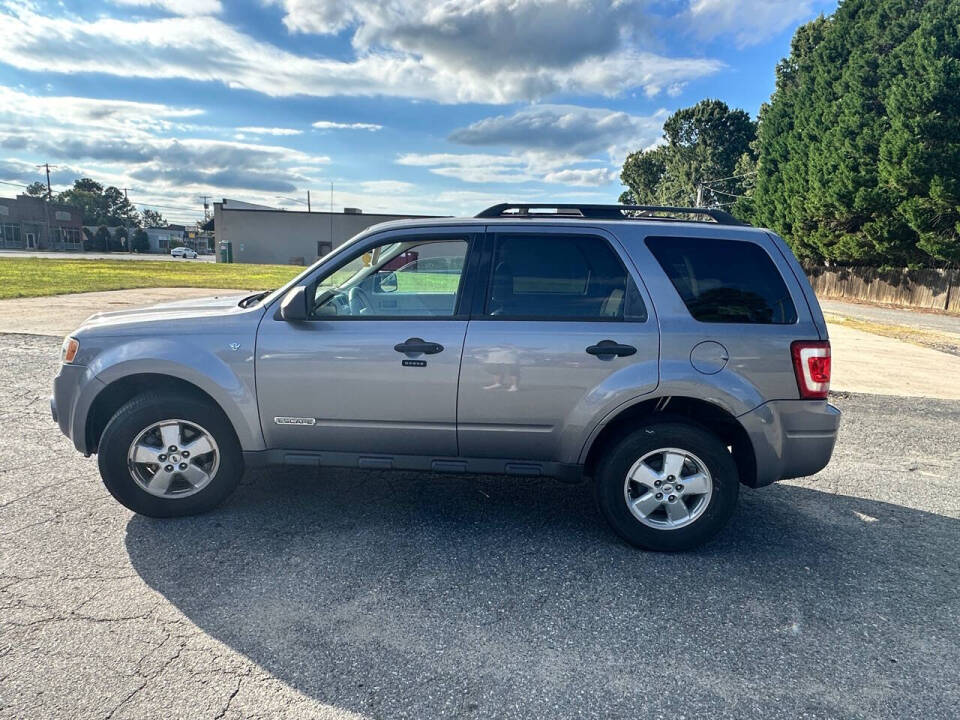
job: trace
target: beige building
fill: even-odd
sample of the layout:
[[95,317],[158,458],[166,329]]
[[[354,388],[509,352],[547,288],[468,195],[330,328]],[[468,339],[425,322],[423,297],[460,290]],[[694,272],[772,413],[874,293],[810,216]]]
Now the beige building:
[[217,261],[222,262],[228,252],[233,262],[250,263],[307,265],[363,230],[375,224],[400,219],[430,217],[419,215],[366,214],[355,208],[345,208],[343,212],[312,212],[280,210],[264,206],[226,199],[214,203],[214,229],[217,247]]

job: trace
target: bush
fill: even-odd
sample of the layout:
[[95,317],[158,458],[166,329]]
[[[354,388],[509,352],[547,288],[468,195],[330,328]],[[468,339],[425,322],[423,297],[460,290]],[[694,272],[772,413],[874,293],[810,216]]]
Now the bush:
[[112,249],[116,251],[129,251],[128,242],[128,233],[126,228],[121,227],[116,230],[111,245]]
[[104,225],[99,226],[94,235],[93,242],[93,249],[102,252],[110,252],[110,247],[111,235],[109,229]]
[[146,253],[150,250],[148,234],[142,229],[138,229],[134,234],[131,244],[131,249],[133,252]]

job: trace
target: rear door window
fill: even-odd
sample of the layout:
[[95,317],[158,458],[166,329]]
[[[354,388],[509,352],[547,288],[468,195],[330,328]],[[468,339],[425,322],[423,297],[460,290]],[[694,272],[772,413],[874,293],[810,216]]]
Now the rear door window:
[[705,238],[669,237],[648,237],[647,245],[673,284],[692,316],[698,321],[716,323],[789,324],[797,323],[797,311],[782,276],[765,250],[754,242]]
[[634,281],[607,240],[601,237],[558,234],[554,235],[496,235],[490,282],[485,312],[487,316],[500,319],[568,319],[572,320],[645,321],[647,316],[644,304]]

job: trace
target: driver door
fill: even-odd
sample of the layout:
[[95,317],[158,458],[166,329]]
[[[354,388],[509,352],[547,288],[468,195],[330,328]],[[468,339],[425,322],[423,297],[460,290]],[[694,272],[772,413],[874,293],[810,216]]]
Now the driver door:
[[363,241],[322,267],[307,286],[312,308],[308,321],[291,323],[269,312],[260,325],[257,343],[257,386],[262,427],[269,448],[379,455],[457,456],[456,414],[457,384],[468,313],[464,304],[466,271],[475,242],[474,236],[450,227],[431,230],[416,229],[383,233]]

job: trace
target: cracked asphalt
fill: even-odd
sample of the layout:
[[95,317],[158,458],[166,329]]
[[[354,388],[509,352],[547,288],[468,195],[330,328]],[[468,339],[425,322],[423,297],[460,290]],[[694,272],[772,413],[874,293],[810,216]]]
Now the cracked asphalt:
[[52,337],[0,335],[0,397],[4,436],[0,451],[0,718],[32,718],[660,717],[955,718],[960,691],[960,402],[845,394],[834,400],[846,412],[834,463],[815,477],[742,492],[740,506],[729,528],[701,551],[682,555],[655,555],[627,548],[604,527],[588,488],[549,481],[324,470],[251,471],[225,507],[202,517],[161,521],[134,516],[112,500],[99,481],[95,461],[79,456],[51,421],[47,404],[59,345]]

